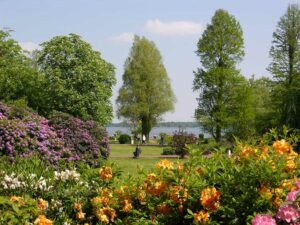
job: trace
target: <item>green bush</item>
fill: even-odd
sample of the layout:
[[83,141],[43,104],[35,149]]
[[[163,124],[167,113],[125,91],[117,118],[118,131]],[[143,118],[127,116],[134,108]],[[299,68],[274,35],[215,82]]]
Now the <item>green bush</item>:
[[194,144],[197,143],[197,139],[194,134],[186,132],[182,130],[178,130],[180,131],[175,131],[174,136],[173,134],[171,145],[176,154],[181,156],[182,159],[188,152],[186,146],[190,144]]
[[118,139],[119,143],[122,144],[130,144],[131,143],[131,139],[130,135],[126,134],[121,134]]
[[162,154],[160,155],[175,155],[176,154],[174,149],[170,148],[164,148]]

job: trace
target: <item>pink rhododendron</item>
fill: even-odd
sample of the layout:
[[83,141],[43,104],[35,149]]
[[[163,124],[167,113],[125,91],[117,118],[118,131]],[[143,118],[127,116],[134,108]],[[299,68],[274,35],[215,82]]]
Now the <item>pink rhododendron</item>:
[[278,219],[283,220],[289,223],[292,222],[296,221],[299,217],[300,219],[300,215],[298,211],[295,207],[296,206],[290,205],[282,205],[279,209],[276,216]]
[[288,193],[286,197],[286,201],[295,201],[297,197],[297,195],[300,191],[292,191]]
[[258,214],[252,221],[252,225],[276,225],[276,222],[274,218],[271,217],[273,216],[267,215],[260,215]]
[[296,185],[295,183],[296,187],[296,190],[300,190],[300,180],[297,180]]

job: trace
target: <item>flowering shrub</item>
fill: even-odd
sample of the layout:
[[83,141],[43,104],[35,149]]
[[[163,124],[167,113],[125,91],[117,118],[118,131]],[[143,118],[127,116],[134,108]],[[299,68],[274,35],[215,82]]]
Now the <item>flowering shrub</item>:
[[[77,164],[76,169],[70,164],[66,164],[64,168],[44,168],[42,173],[43,165],[34,161],[27,164],[36,165],[34,169],[23,162],[14,166],[0,165],[0,192],[8,199],[12,196],[16,199],[27,195],[36,202],[37,213],[32,212],[29,222],[44,221],[50,224],[115,224],[172,224],[176,225],[207,224],[251,224],[256,225],[297,224],[300,216],[299,204],[300,181],[298,181],[299,173],[299,156],[293,149],[293,143],[286,140],[276,140],[269,145],[263,140],[254,145],[238,143],[234,150],[234,154],[229,157],[222,151],[213,153],[208,157],[203,157],[200,150],[195,149],[190,151],[190,158],[184,162],[171,162],[167,160],[162,160],[157,163],[152,170],[141,174],[138,178],[128,177],[117,180],[119,172],[107,164],[98,169],[91,169],[87,164]],[[6,180],[12,181],[17,184],[13,187]],[[11,174],[13,169],[16,174]]]
[[109,154],[109,147],[105,131],[92,121],[84,122],[78,119],[71,117],[63,123],[59,124],[56,120],[51,121],[51,123],[46,119],[37,115],[28,109],[15,107],[8,107],[1,103],[0,104],[0,155],[6,155],[11,157],[12,160],[17,155],[24,156],[38,155],[43,159],[51,164],[57,164],[61,159],[65,159],[69,161],[79,160],[83,160],[95,166],[99,166],[99,158],[101,155],[106,158]]
[[186,131],[180,130],[178,131],[176,131],[173,135],[171,143],[172,148],[175,152],[176,154],[181,156],[183,158],[188,152],[186,146],[186,145],[190,144],[194,144],[197,143],[197,139],[194,134],[185,132]]

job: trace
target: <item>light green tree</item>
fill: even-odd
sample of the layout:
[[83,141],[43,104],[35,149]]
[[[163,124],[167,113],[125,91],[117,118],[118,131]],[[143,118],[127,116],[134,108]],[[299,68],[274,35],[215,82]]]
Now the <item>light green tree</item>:
[[[242,59],[244,55],[244,46],[242,29],[238,21],[226,11],[222,9],[216,11],[212,19],[211,24],[209,24],[199,40],[198,44],[198,48],[196,52],[200,59],[202,66],[195,73],[194,85],[193,86],[194,91],[200,91],[198,102],[198,107],[196,111],[196,116],[203,128],[213,136],[218,143],[221,139],[222,135],[228,132],[233,132],[233,134],[237,134],[236,130],[241,130],[241,124],[244,130],[249,130],[247,122],[252,120],[253,114],[248,112],[251,100],[243,99],[247,97],[248,85],[244,78],[240,75],[239,70],[235,67]],[[246,117],[242,124],[237,123],[243,114]]]
[[270,50],[270,54],[272,61],[267,69],[271,72],[276,83],[273,94],[273,103],[278,115],[279,115],[278,126],[286,125],[295,128],[300,128],[300,55],[300,10],[299,5],[293,4],[288,6],[286,13],[281,18],[277,25],[276,31],[273,34],[273,39],[272,46]]
[[141,129],[143,134],[149,139],[149,134],[152,128],[161,118],[163,114],[173,109],[175,100],[175,97],[171,88],[170,81],[165,68],[159,51],[153,42],[148,40],[144,37],[135,36],[133,44],[129,56],[125,62],[123,78],[123,84],[119,91],[119,94],[116,102],[117,104],[117,114],[120,119],[122,117],[137,125],[141,122]]
[[112,106],[110,100],[112,93],[112,88],[115,83],[114,66],[102,59],[99,52],[93,50],[91,45],[81,39],[81,37],[75,34],[70,34],[66,36],[57,36],[48,41],[41,44],[42,50],[37,53],[37,65],[45,77],[45,88],[47,104],[45,107],[47,112],[50,113],[55,110],[67,113],[85,120],[90,119],[97,121],[102,125],[109,123],[112,118]]

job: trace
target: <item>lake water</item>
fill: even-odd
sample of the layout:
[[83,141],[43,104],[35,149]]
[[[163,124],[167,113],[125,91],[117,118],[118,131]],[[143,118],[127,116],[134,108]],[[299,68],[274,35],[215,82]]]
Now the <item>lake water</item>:
[[[173,135],[174,132],[180,130],[178,129],[183,130],[189,133],[191,133],[197,136],[201,133],[203,133],[203,132],[200,127],[188,127],[184,128],[180,127],[155,127],[151,130],[150,135],[151,138],[156,135],[157,136],[161,133],[165,133],[169,135]],[[107,130],[109,134],[109,136],[113,136],[114,133],[119,130],[120,131],[123,133],[125,133],[131,135],[131,131],[129,127],[106,127]]]

